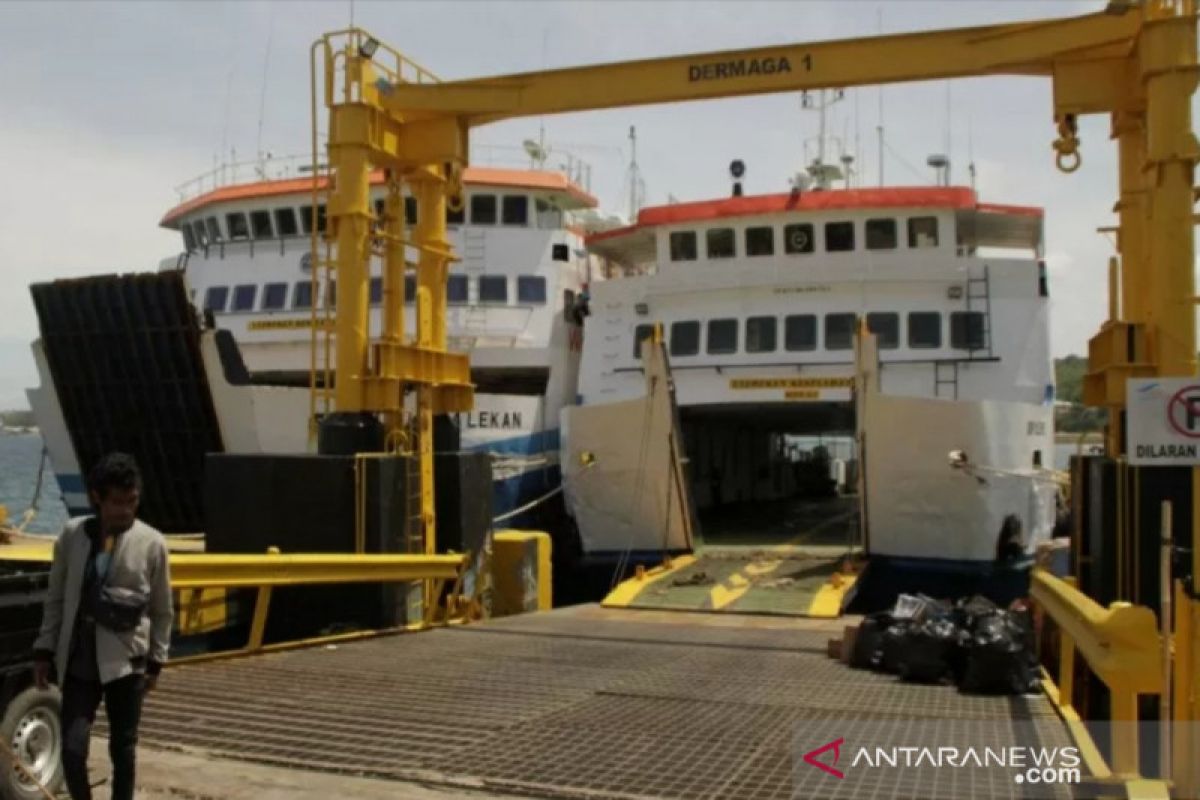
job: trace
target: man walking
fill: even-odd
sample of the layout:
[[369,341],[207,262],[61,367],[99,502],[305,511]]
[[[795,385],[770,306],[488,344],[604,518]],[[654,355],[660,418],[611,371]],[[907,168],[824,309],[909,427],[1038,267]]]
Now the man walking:
[[62,691],[63,768],[67,786],[73,800],[91,800],[87,763],[91,729],[100,700],[104,700],[109,726],[109,748],[112,765],[112,800],[133,800],[135,754],[144,691],[152,690],[167,656],[173,616],[166,542],[157,530],[136,519],[142,479],[133,457],[119,452],[104,456],[88,474],[88,495],[96,515],[70,520],[56,542],[40,634],[34,646],[36,682],[42,689],[48,685],[53,665]]

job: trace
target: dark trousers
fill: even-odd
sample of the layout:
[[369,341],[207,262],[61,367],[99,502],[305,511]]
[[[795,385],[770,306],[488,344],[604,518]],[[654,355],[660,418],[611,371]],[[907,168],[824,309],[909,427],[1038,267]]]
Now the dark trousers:
[[113,768],[111,791],[112,800],[132,800],[134,793],[135,755],[142,704],[144,680],[141,674],[133,674],[103,685],[96,681],[85,681],[69,676],[63,685],[61,718],[63,738],[63,765],[66,782],[72,800],[91,800],[92,795],[89,783],[87,766],[91,731],[100,701],[103,696],[109,728],[109,750]]

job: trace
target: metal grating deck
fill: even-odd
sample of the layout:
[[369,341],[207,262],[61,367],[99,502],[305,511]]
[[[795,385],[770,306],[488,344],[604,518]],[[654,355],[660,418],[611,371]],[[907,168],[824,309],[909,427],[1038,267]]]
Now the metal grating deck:
[[[836,733],[848,720],[870,720],[872,742],[904,741],[925,736],[932,727],[956,736],[962,729],[993,744],[1013,741],[1015,722],[1034,725],[1043,743],[1070,744],[1045,698],[967,697],[950,687],[910,686],[889,677],[853,671],[825,656],[825,642],[844,623],[603,609],[589,605],[470,626],[224,662],[173,667],[150,697],[143,720],[143,740],[152,746],[194,748],[224,757],[538,796],[592,798],[737,798],[850,797],[849,788],[794,758],[797,729],[828,724]],[[894,781],[870,785],[871,798],[1025,797],[1003,774],[993,781],[964,783],[953,771],[902,770]],[[904,736],[923,721],[926,734]]]

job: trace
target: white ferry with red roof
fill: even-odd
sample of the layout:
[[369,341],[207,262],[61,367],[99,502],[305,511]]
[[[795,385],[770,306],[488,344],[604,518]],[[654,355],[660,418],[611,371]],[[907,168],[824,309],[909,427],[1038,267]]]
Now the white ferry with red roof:
[[[189,301],[206,321],[199,348],[208,398],[173,397],[162,400],[185,417],[154,430],[131,431],[122,419],[105,419],[96,387],[109,380],[98,374],[89,389],[80,384],[81,365],[53,364],[46,351],[54,309],[38,307],[44,334],[33,346],[42,384],[28,393],[71,513],[85,513],[88,507],[82,478],[90,444],[124,442],[150,459],[162,452],[186,449],[190,455],[170,456],[171,469],[189,476],[170,505],[188,509],[198,504],[199,480],[193,475],[206,452],[277,453],[308,452],[314,309],[333,307],[337,282],[322,275],[314,287],[310,251],[314,223],[320,235],[326,223],[323,204],[313,209],[313,179],[293,162],[278,159],[254,166],[250,180],[238,180],[235,168],[221,168],[181,187],[181,201],[164,215],[159,225],[179,233],[181,250],[158,265],[160,272],[181,272]],[[594,196],[561,172],[473,166],[465,173],[465,209],[448,215],[448,238],[459,257],[449,274],[447,327],[450,349],[470,352],[477,407],[457,420],[463,449],[486,450],[494,455],[495,514],[507,513],[558,487],[558,417],[561,404],[574,401],[580,338],[573,307],[591,278],[582,239],[588,225],[599,223]],[[371,330],[381,330],[383,264],[371,257]],[[378,211],[384,200],[382,174],[374,174],[372,194]],[[96,295],[81,312],[105,316],[104,302]],[[136,393],[143,377],[132,370],[121,376]],[[407,224],[415,224],[416,202],[405,197]],[[405,298],[412,305],[414,272],[408,272]],[[160,376],[144,376],[147,387],[173,381]],[[317,336],[317,365],[321,364],[322,337]],[[177,518],[200,524],[194,512]],[[416,314],[405,314],[410,335]],[[75,403],[75,390],[92,396]],[[208,416],[213,430],[199,433]],[[510,523],[530,523],[518,515]]]
[[[1042,209],[981,203],[971,187],[830,188],[676,204],[642,209],[635,224],[589,236],[588,249],[625,277],[592,286],[580,373],[578,405],[564,409],[562,458],[567,500],[585,554],[593,560],[658,562],[665,552],[690,551],[704,540],[758,546],[805,541],[844,542],[869,551],[872,559],[931,559],[969,566],[994,560],[1001,525],[1012,514],[1022,523],[1021,544],[1029,550],[1053,528],[1055,495],[1042,467],[1053,459],[1053,382]],[[651,376],[640,343],[658,329],[669,370]],[[834,517],[815,521],[805,516],[817,497],[835,490],[847,496],[823,501]],[[656,411],[650,398],[656,391],[675,405],[670,412]],[[767,539],[761,538],[760,517],[777,523]],[[855,345],[860,324],[874,335]],[[680,456],[675,462],[660,456],[674,448]]]

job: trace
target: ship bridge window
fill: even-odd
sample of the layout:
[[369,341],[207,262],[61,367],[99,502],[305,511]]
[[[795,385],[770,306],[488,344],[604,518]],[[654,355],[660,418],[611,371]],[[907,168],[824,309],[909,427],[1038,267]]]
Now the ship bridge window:
[[207,227],[208,236],[208,240],[213,243],[217,243],[222,241],[222,234],[216,217],[211,216],[206,218],[205,223]]
[[854,223],[849,221],[826,223],[824,227],[825,239],[825,251],[830,252],[844,252],[854,250]]
[[336,281],[328,281],[325,293],[325,306],[328,308],[336,308],[337,292],[337,285]]
[[746,227],[745,234],[745,250],[747,256],[770,256],[774,254],[774,228],[769,226]]
[[501,221],[503,225],[525,226],[528,222],[528,198],[523,195],[506,195],[502,197],[501,210]]
[[847,350],[852,348],[857,316],[853,313],[836,313],[826,315],[824,323],[825,330],[824,334],[826,350]]
[[290,236],[294,236],[298,234],[298,228],[294,210],[291,208],[278,208],[274,210],[275,227],[280,237]]
[[207,288],[205,295],[204,306],[204,311],[221,312],[225,311],[228,298],[228,287],[222,286],[215,286]]
[[933,349],[940,348],[942,343],[941,314],[937,312],[909,312],[907,321],[908,333],[908,346],[913,349]]
[[508,284],[506,275],[480,276],[479,281],[479,303],[506,304],[508,300]]
[[460,225],[465,223],[465,206],[457,210],[452,210],[447,203],[446,216],[446,225]]
[[[313,206],[302,206],[300,209],[300,215],[302,227],[305,234],[311,234],[313,229]],[[318,232],[323,233],[326,227],[326,213],[325,206],[322,204],[316,207],[316,228]]]
[[254,307],[257,293],[257,285],[253,284],[238,285],[234,289],[232,311],[237,312],[251,311]]
[[404,286],[405,300],[406,304],[415,304],[416,300],[417,286],[417,280],[415,275],[411,274],[404,275]]
[[938,221],[935,216],[909,218],[907,222],[909,248],[925,248],[938,247]]
[[196,249],[196,241],[190,224],[185,223],[181,225],[181,229],[186,251],[191,252]]
[[707,321],[707,354],[731,354],[737,352],[738,344],[738,323],[736,319],[718,319]]
[[413,196],[405,196],[403,199],[405,219],[406,224],[410,226],[416,225],[417,221],[418,213],[417,199]]
[[759,316],[746,319],[746,346],[747,352],[753,353],[774,352],[777,347],[777,319],[772,316]]
[[878,347],[882,349],[897,349],[899,345],[899,314],[890,312],[876,312],[867,314],[867,325],[870,332],[876,335]]
[[476,194],[470,197],[470,211],[471,225],[494,225],[497,221],[497,200],[495,195]]
[[865,224],[865,236],[867,249],[872,250],[895,249],[897,245],[897,227],[895,219],[883,218],[879,219],[868,219]]
[[382,303],[383,295],[383,278],[377,276],[371,278],[369,284],[369,303],[374,306],[378,306]]
[[817,329],[816,316],[808,313],[803,315],[790,315],[785,318],[785,349],[792,352],[816,350],[817,341]]
[[262,310],[279,310],[284,308],[286,303],[287,283],[269,283],[264,286],[264,293],[262,303]]
[[464,304],[468,302],[468,279],[466,275],[449,275],[447,282],[447,302],[450,304]]
[[645,324],[640,324],[635,327],[633,345],[633,355],[635,359],[641,360],[641,343],[646,340],[651,339],[654,333],[656,323],[647,323]]
[[253,211],[250,215],[251,229],[255,239],[264,239],[273,238],[273,231],[271,221],[271,216],[269,211],[262,210],[260,211]]
[[669,245],[670,257],[672,261],[695,261],[698,255],[697,236],[695,231],[676,231],[669,234]]
[[313,304],[313,298],[312,285],[311,281],[296,282],[293,297],[293,301],[292,305],[293,309],[310,309]]
[[736,256],[736,237],[732,228],[714,228],[706,230],[706,239],[707,255],[708,259],[732,258]]
[[814,252],[814,234],[812,224],[800,223],[784,226],[784,237],[785,253],[790,254],[809,254]]
[[537,217],[537,227],[540,229],[558,229],[562,228],[562,211],[547,201],[542,199],[535,199],[535,210]]
[[194,237],[199,247],[206,247],[209,240],[206,227],[202,220],[196,220],[191,226]]
[[250,238],[250,233],[245,214],[240,212],[226,214],[226,223],[229,235],[231,241],[245,240]]
[[672,323],[670,331],[670,356],[691,356],[699,353],[700,337],[700,323],[696,321],[683,321]]
[[517,276],[517,299],[519,304],[526,304],[545,305],[547,295],[546,278],[542,276]]
[[950,336],[951,346],[956,349],[977,350],[986,347],[983,312],[975,311],[967,311],[963,312],[952,312],[950,316]]

